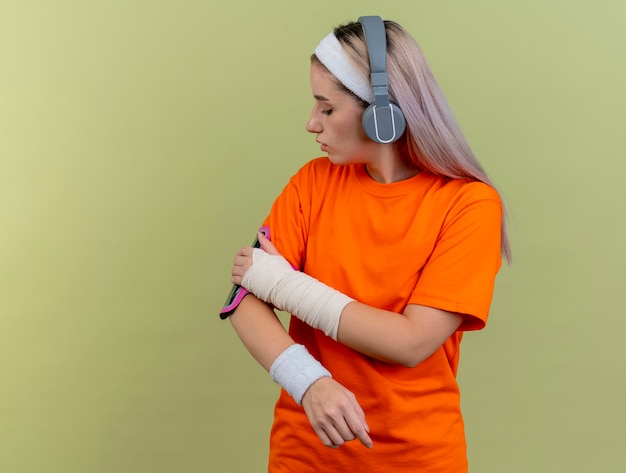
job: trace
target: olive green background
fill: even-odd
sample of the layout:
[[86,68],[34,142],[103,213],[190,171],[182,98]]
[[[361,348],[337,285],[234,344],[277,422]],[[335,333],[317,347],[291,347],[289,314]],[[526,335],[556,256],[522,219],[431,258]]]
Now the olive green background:
[[308,82],[308,58],[316,44],[335,24],[373,13],[402,23],[419,40],[473,148],[504,193],[509,207],[515,263],[500,272],[488,328],[464,338],[460,375],[472,473],[624,471],[626,326],[623,296],[626,289],[626,156],[624,111],[626,107],[626,4],[620,0],[431,1],[255,1],[221,2],[182,0],[36,1],[0,0],[0,471],[10,473],[265,472],[269,429],[277,388],[217,315],[229,289],[230,262],[236,249],[249,243],[272,201],[292,173],[320,151],[303,127],[312,104]]

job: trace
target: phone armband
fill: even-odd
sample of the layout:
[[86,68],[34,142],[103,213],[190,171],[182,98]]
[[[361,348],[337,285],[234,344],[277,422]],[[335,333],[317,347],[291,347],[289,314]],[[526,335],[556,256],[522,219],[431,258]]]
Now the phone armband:
[[[245,296],[250,293],[246,289],[239,285],[233,285],[226,301],[220,312],[220,318],[223,320],[227,318],[231,315],[241,302]],[[259,230],[266,238],[270,239],[270,234],[269,227],[263,225]],[[260,243],[257,236],[252,245],[255,248],[260,248]]]

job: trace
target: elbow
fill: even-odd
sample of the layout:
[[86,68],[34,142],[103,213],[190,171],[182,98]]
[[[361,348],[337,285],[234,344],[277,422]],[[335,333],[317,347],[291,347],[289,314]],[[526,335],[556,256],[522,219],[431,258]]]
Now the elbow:
[[427,358],[429,356],[424,356],[423,352],[419,352],[409,351],[411,352],[404,353],[403,356],[396,360],[396,363],[406,368],[414,368]]
[[428,346],[423,344],[414,344],[407,347],[402,351],[401,355],[397,358],[396,363],[407,368],[414,368],[428,358],[433,355],[437,348],[437,347]]
[[421,362],[417,361],[408,361],[400,363],[401,365],[402,366],[406,368],[414,368]]
[[406,368],[413,368],[420,364],[425,358],[417,357],[405,357],[404,359],[400,360],[398,360],[398,364]]

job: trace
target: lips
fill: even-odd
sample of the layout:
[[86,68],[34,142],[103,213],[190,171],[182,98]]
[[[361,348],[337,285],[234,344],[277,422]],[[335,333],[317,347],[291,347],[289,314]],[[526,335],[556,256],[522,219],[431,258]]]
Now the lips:
[[328,148],[329,147],[325,144],[318,141],[316,142],[320,144],[320,148],[322,152],[327,152]]

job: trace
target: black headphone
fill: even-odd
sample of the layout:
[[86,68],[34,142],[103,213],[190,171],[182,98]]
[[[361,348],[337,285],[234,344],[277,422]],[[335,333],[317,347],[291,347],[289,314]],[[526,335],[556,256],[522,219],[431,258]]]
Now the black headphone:
[[375,101],[362,114],[362,126],[369,138],[378,143],[391,143],[399,139],[405,131],[406,125],[404,116],[400,108],[389,100],[388,83],[388,75],[386,69],[386,55],[387,49],[385,27],[382,18],[378,16],[363,16],[358,19],[364,31],[370,65],[370,80],[374,93]]

